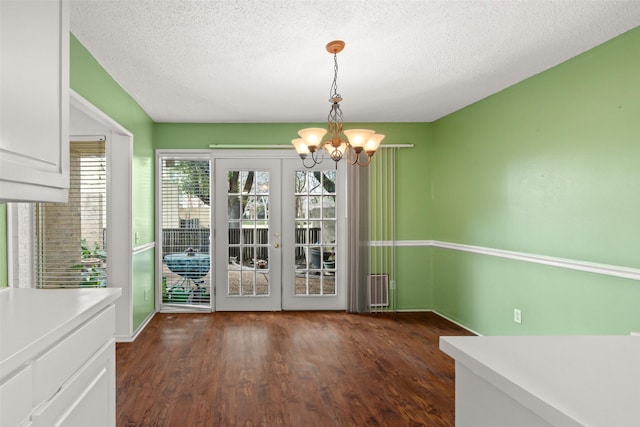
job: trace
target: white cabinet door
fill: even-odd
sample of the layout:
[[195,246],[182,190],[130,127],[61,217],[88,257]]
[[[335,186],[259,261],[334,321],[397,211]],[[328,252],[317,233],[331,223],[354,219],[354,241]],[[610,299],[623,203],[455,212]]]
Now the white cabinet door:
[[34,427],[115,427],[115,340],[112,339],[78,372],[60,390],[46,405],[36,411],[32,419]]
[[68,0],[28,1],[1,0],[0,8],[0,201],[66,201],[69,182],[69,142],[68,137],[69,115],[69,13]]
[[16,374],[12,374],[9,378],[4,378],[0,379],[0,426],[13,426],[20,425],[28,419],[32,408],[32,384],[33,382],[31,366],[26,366],[21,371]]

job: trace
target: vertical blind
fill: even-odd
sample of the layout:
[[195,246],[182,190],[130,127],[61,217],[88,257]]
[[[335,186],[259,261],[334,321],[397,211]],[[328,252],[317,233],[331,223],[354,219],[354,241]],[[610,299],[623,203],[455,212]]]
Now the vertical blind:
[[107,219],[106,211],[107,201],[105,142],[101,141],[77,142],[73,140],[70,144],[70,179],[69,198],[67,203],[39,203],[35,205],[34,213],[35,239],[35,269],[36,287],[41,288],[93,287],[104,287],[107,283],[107,272],[106,242]]
[[369,228],[369,238],[370,242],[368,287],[370,311],[395,311],[395,208],[396,204],[395,195],[395,162],[396,148],[386,148],[379,150],[373,158],[369,168]]

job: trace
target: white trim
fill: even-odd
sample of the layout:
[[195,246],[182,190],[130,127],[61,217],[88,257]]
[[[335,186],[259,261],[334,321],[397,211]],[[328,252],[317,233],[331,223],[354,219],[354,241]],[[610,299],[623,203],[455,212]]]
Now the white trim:
[[34,204],[22,202],[9,202],[7,206],[7,287],[22,288],[31,288],[35,287],[34,276],[34,231],[33,214]]
[[450,322],[455,324],[460,327],[472,333],[477,336],[482,336],[484,335],[476,331],[471,329],[465,325],[447,316],[436,310],[428,310],[430,311],[445,319]]
[[[431,312],[456,325],[478,336],[483,336],[483,335],[469,328],[465,325],[447,316],[436,310],[432,309],[399,309],[394,311],[397,313],[414,313]],[[380,313],[385,313],[385,311],[381,311]]]
[[95,141],[106,142],[107,138],[105,137],[107,136],[102,134],[100,135],[86,134],[88,135],[70,135],[68,139],[72,142],[78,142]]
[[[69,89],[70,105],[76,108],[84,113],[101,125],[107,128],[106,130],[118,133],[119,134],[133,137],[133,134],[101,110],[95,106],[75,91],[73,89]],[[71,136],[79,134],[84,136],[85,134],[94,135],[94,129],[92,129],[87,132],[84,130],[70,130]],[[96,132],[99,134],[102,132]]]
[[387,148],[413,148],[414,146],[414,144],[381,144],[378,148],[378,149]]
[[[163,220],[162,189],[162,158],[204,161],[205,160],[210,162],[210,175],[213,170],[213,150],[189,149],[155,149],[155,156],[155,242],[152,244],[159,249],[155,251],[155,280],[154,284],[155,302],[155,312],[182,312],[186,313],[197,312],[213,312],[215,301],[213,294],[209,306],[204,307],[200,306],[184,305],[176,309],[172,306],[164,304],[162,296],[163,258],[162,237]],[[215,228],[211,227],[210,243],[211,269],[215,271],[214,261],[216,256],[212,251],[214,243],[215,233]],[[210,200],[214,200],[213,193],[213,185],[210,185]],[[211,209],[210,224],[213,224],[213,212]],[[215,285],[212,279],[211,286]]]
[[70,113],[70,138],[93,136],[103,136],[107,142],[108,192],[108,223],[107,234],[109,263],[108,264],[109,286],[121,289],[122,295],[116,302],[116,334],[117,338],[131,336],[133,332],[133,290],[132,280],[133,268],[130,250],[132,246],[132,172],[133,150],[133,134],[71,88],[69,92],[70,106],[86,116],[90,120],[74,123]]
[[274,144],[270,145],[250,144],[210,144],[208,148],[215,149],[289,149],[293,150],[294,148],[292,144]]
[[397,241],[372,241],[369,245],[373,247],[387,246],[406,247],[435,247],[504,258],[581,271],[635,280],[640,280],[640,269],[631,268],[627,267],[554,257],[528,253],[491,248],[455,243],[432,240],[399,240]]
[[140,253],[144,252],[150,249],[152,249],[156,247],[156,242],[154,241],[138,246],[134,247],[132,250],[132,255],[136,255]]
[[[292,144],[274,144],[270,145],[250,144],[210,144],[208,148],[215,149],[292,149],[293,151],[294,148]],[[389,144],[387,145],[383,144],[379,146],[379,149],[384,148],[413,148],[415,144]]]
[[201,155],[210,155],[212,160],[228,158],[272,158],[276,159],[293,158],[297,159],[299,158],[292,146],[290,152],[284,152],[280,149],[266,149],[253,152],[237,147],[234,149],[210,149],[206,150],[198,149],[156,149],[156,161],[162,157],[172,156],[176,158],[189,159],[201,159]]
[[173,305],[169,303],[161,303],[161,307],[157,312],[164,313],[209,313],[213,311],[213,307],[207,306],[199,306],[191,304]]
[[133,335],[115,335],[116,342],[123,343],[129,343],[135,341],[140,334],[146,327],[157,313],[153,310],[147,317],[139,326]]
[[395,243],[396,246],[403,246],[407,247],[420,246],[434,246],[435,241],[431,240],[398,240],[394,242],[382,242],[384,247],[386,244],[391,243]]

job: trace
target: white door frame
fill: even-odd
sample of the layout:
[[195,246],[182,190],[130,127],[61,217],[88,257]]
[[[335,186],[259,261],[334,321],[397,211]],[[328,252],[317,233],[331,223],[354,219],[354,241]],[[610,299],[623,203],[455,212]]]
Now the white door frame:
[[[107,152],[107,185],[108,193],[107,216],[107,268],[108,286],[122,289],[122,296],[115,302],[116,310],[116,331],[115,336],[118,341],[132,341],[134,333],[133,328],[132,271],[132,177],[133,135],[123,127],[76,92],[70,89],[70,124],[69,139],[76,140],[95,138],[104,138]],[[33,204],[8,203],[8,247],[9,286],[34,288],[33,267],[33,248],[35,241],[33,222]]]
[[[317,299],[322,299],[324,304],[321,310],[346,310],[347,304],[348,277],[347,272],[347,236],[347,186],[346,159],[338,162],[338,184],[337,195],[341,198],[336,216],[338,220],[338,228],[336,232],[337,246],[342,249],[338,252],[337,265],[339,266],[336,277],[338,292],[336,296],[285,296],[286,286],[282,287],[282,310],[318,310]],[[277,159],[282,161],[283,165],[290,162],[294,164],[299,163],[300,169],[305,169],[299,157],[293,149],[262,150],[258,149],[221,149],[212,151],[212,160],[226,158],[230,159],[243,158]],[[292,216],[283,211],[280,233],[281,237],[281,252],[283,257],[289,250],[293,252],[294,242],[293,233],[286,233],[287,222],[293,223]],[[282,273],[282,281],[295,279],[293,272],[288,272],[283,260]],[[287,185],[291,183],[290,179],[283,174],[281,193],[284,201]],[[320,166],[335,168],[334,162],[326,158]],[[227,258],[224,257],[215,255],[215,259]],[[287,166],[282,169],[292,171]]]
[[[341,266],[336,277],[339,284],[338,296],[334,297],[321,296],[317,297],[294,297],[298,301],[296,309],[309,310],[318,309],[310,299],[315,298],[323,298],[327,300],[333,300],[332,308],[322,308],[325,309],[346,310],[348,289],[347,244],[347,195],[348,182],[346,160],[342,160],[338,165],[339,174],[338,179],[342,200],[339,210],[336,214],[339,218],[336,236],[338,245],[341,249],[338,254],[337,265]],[[289,149],[260,149],[253,146],[251,148],[231,149],[162,149],[156,150],[156,176],[159,170],[158,165],[158,159],[164,156],[172,156],[189,158],[210,156],[212,175],[215,175],[215,160],[220,159],[254,158],[301,162],[299,167],[304,168],[300,159],[293,148]],[[217,269],[216,264],[227,258],[226,249],[224,254],[218,256],[216,249],[215,230],[212,230],[210,247],[211,267],[215,276]],[[161,302],[161,274],[156,274],[156,309],[160,312]],[[293,236],[290,242],[281,241],[282,246],[280,250],[283,254],[289,244],[293,247]],[[156,209],[156,221],[157,227],[161,227],[160,209]],[[211,195],[210,200],[216,200],[215,187],[215,181],[211,187]],[[214,312],[216,296],[213,296],[211,307],[205,310]],[[211,224],[215,224],[215,207],[211,211]],[[205,308],[197,308],[189,307],[187,311],[203,311]],[[156,184],[156,206],[159,202],[158,187]],[[282,195],[288,177],[282,177],[283,184]],[[330,159],[326,158],[323,163],[334,166]],[[285,310],[294,308],[285,304]],[[286,233],[281,232],[281,236],[286,239]],[[216,287],[215,278],[212,283],[212,287]],[[156,264],[161,267],[161,259]],[[158,258],[161,251],[156,251]]]
[[87,120],[79,120],[72,117],[69,136],[76,139],[88,135],[104,135],[106,140],[107,160],[107,188],[109,188],[107,210],[107,268],[108,286],[122,289],[122,295],[116,302],[116,331],[115,336],[118,341],[132,341],[134,336],[133,325],[132,264],[133,249],[132,244],[132,180],[133,136],[129,131],[77,93],[70,89],[70,106],[83,114]]
[[[166,158],[190,160],[206,160],[210,161],[210,182],[212,178],[213,162],[211,150],[183,149],[156,149],[155,170],[155,201],[156,247],[158,248],[155,253],[156,266],[155,273],[155,306],[156,312],[180,313],[191,312],[209,312],[213,311],[215,303],[213,293],[211,293],[210,306],[189,304],[188,305],[172,304],[165,304],[163,301],[162,282],[163,272],[163,237],[162,180],[162,159]],[[211,232],[209,237],[210,271],[215,272],[214,239],[213,234],[215,230],[211,227]],[[213,200],[213,186],[210,184],[210,200]],[[210,211],[210,224],[213,224],[213,208]],[[212,289],[215,283],[212,278],[211,283]]]

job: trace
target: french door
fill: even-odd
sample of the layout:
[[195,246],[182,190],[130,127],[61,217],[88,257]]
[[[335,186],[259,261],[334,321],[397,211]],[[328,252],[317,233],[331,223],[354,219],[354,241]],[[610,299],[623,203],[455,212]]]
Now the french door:
[[281,309],[281,191],[281,173],[278,159],[217,159],[214,164],[215,176],[215,237],[216,245],[215,306],[216,310],[239,310],[276,311]]
[[344,309],[346,305],[346,293],[341,248],[345,247],[344,232],[343,172],[331,163],[311,170],[305,169],[299,159],[262,158],[214,158],[215,206],[215,310],[269,311],[303,309]]

